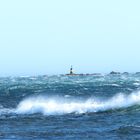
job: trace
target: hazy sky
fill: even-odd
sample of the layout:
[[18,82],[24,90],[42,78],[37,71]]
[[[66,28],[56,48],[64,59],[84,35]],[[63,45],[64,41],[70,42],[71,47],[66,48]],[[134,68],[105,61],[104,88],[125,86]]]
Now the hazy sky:
[[99,72],[106,73],[112,70],[119,71],[126,71],[131,72],[140,71],[140,0],[1,0],[0,3],[0,76],[11,75],[25,75],[48,74],[54,74],[67,73],[71,64],[77,73],[88,73]]

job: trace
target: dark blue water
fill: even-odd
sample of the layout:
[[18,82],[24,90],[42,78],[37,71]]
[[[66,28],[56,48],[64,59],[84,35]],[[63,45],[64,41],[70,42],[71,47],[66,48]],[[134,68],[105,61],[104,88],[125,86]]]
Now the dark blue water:
[[16,139],[20,140],[33,139],[37,139],[62,140],[98,140],[102,139],[111,140],[122,140],[140,139],[140,74],[122,74],[120,75],[104,75],[82,76],[48,76],[26,77],[12,77],[0,78],[0,139]]

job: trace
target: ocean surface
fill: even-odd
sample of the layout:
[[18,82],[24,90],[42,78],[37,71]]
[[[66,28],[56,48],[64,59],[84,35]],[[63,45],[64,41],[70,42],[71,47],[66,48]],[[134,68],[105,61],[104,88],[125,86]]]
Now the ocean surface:
[[30,140],[34,139],[45,140],[103,140],[140,140],[140,74],[126,74],[110,75],[109,74],[103,75],[79,76],[65,76],[61,75],[57,76],[40,76],[30,77],[26,76],[18,77],[1,77],[0,80],[0,139],[4,139],[9,140],[13,139],[22,140]]

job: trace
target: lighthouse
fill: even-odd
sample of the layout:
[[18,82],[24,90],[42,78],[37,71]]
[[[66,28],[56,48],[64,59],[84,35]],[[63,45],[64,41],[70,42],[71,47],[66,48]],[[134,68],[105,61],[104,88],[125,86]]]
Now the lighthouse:
[[70,75],[71,75],[75,74],[73,72],[73,67],[71,65],[70,71]]

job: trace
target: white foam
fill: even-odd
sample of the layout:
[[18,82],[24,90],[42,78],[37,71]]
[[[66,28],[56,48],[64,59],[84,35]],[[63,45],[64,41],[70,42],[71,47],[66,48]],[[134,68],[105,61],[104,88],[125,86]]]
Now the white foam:
[[104,111],[114,109],[124,108],[132,106],[138,104],[140,104],[140,92],[136,92],[138,93],[133,93],[129,95],[122,94],[118,94],[111,98],[107,100],[104,100],[104,101],[98,98],[90,98],[84,101],[83,100],[81,101],[77,99],[78,100],[67,100],[61,97],[60,99],[59,97],[53,98],[48,98],[44,96],[32,97],[26,99],[20,102],[18,106],[15,111],[15,113],[20,114],[26,114],[41,113],[45,115],[68,114],[67,113],[79,113],[93,112]]
[[6,114],[15,113],[15,109],[10,108],[12,109],[8,108],[0,108],[0,115]]
[[27,98],[20,102],[18,106],[15,108],[5,108],[2,106],[0,106],[0,115],[5,114],[15,113],[18,114],[28,114],[41,113],[45,115],[61,115],[71,113],[76,113],[78,114],[92,112],[97,112],[111,110],[125,108],[130,107],[134,105],[140,105],[140,91],[138,92],[132,93],[128,95],[122,94],[121,93],[116,95],[113,97],[107,100],[103,100],[99,98],[94,98],[94,97],[84,100],[76,99],[61,97],[51,97],[41,96],[31,97]]
[[140,83],[136,82],[134,83],[133,84],[133,85],[138,86],[140,85]]
[[112,86],[120,87],[120,85],[116,84],[112,84]]

